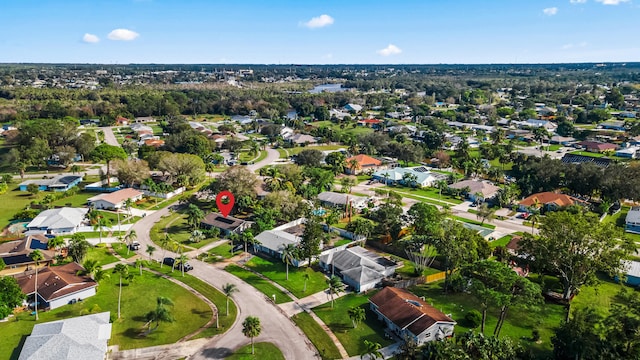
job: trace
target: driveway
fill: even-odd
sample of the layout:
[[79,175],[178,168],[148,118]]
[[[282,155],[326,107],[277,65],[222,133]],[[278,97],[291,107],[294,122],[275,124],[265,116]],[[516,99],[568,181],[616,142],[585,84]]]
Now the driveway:
[[104,140],[106,144],[114,146],[120,146],[113,132],[112,127],[100,127],[100,128],[103,132],[105,136]]

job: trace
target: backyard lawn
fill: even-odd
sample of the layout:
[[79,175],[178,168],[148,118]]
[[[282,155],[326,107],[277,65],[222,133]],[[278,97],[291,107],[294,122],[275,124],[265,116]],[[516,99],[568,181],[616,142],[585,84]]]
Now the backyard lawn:
[[[543,358],[551,355],[551,346],[550,339],[554,332],[554,328],[560,325],[565,316],[565,306],[553,304],[543,304],[538,311],[530,310],[524,311],[513,309],[509,311],[500,336],[508,336],[517,342],[521,341],[532,348],[535,354]],[[444,293],[442,287],[443,282],[426,284],[413,287],[409,290],[420,297],[424,297],[426,302],[437,308],[446,314],[451,314],[452,318],[459,323],[455,327],[455,334],[462,334],[470,329],[465,319],[465,313],[472,309],[481,310],[479,303],[474,297],[464,293]],[[491,335],[497,322],[498,309],[490,309],[487,315],[485,334]],[[535,328],[540,332],[541,340],[537,343],[529,341]]]
[[340,358],[341,356],[338,349],[329,336],[318,323],[314,320],[312,316],[305,312],[295,314],[292,318],[294,322],[305,334],[314,345],[323,359],[331,360]]
[[276,296],[275,304],[290,302],[293,300],[289,296],[268,281],[251,272],[233,264],[227,266],[225,270],[241,279],[254,287],[265,295],[269,299],[273,300],[273,295]]
[[32,201],[37,199],[26,192],[22,192],[17,190],[8,191],[4,194],[0,195],[0,228],[4,228],[9,225],[11,220],[16,213],[20,211],[28,205]]
[[[313,270],[307,267],[297,268],[294,266],[289,265],[289,280],[286,280],[286,267],[284,263],[271,261],[257,256],[255,256],[244,265],[265,276],[288,290],[298,298],[302,298],[309,295],[328,289],[326,277],[321,273]],[[303,276],[305,273],[310,275],[306,285],[306,291],[304,291],[304,280]]]
[[233,355],[232,355],[224,359],[231,360],[251,360],[255,359],[266,360],[284,360],[285,358],[279,348],[275,345],[271,343],[265,342],[260,342],[258,343],[254,343],[254,353],[252,356],[252,348],[251,344],[246,345],[236,350]]
[[74,195],[61,199],[52,202],[52,206],[61,206],[82,207],[87,205],[87,199],[98,194],[95,193],[81,191]]
[[506,235],[496,240],[492,241],[489,242],[490,247],[493,248],[500,246],[504,247],[510,242],[513,237],[512,235]]
[[[189,291],[167,280],[144,270],[141,277],[136,269],[130,269],[135,278],[130,283],[125,282],[122,290],[121,319],[117,319],[118,277],[114,275],[101,282],[96,295],[76,304],[64,306],[54,310],[40,313],[39,323],[63,319],[87,313],[109,311],[114,322],[109,345],[119,345],[120,349],[140,348],[163,344],[175,343],[181,338],[196,331],[210,320],[212,313],[209,306]],[[10,321],[0,323],[0,331],[3,335],[3,339],[0,343],[0,359],[17,358],[19,351],[18,347],[24,336],[29,335],[36,322],[29,312],[22,312]],[[169,309],[176,320],[171,323],[162,323],[158,329],[146,336],[140,336],[145,330],[145,314],[156,307],[156,299],[159,295],[169,298],[176,304]],[[137,296],[142,293],[146,296]]]
[[[333,332],[342,344],[350,356],[354,356],[362,354],[365,350],[364,340],[368,340],[372,342],[379,343],[384,347],[389,345],[393,342],[384,337],[384,329],[383,324],[369,308],[368,298],[374,293],[367,295],[349,294],[335,300],[334,308],[331,307],[331,302],[324,304],[313,309],[313,310]],[[363,307],[366,311],[366,319],[354,329],[348,314],[348,310],[353,307]]]
[[84,260],[85,261],[90,260],[97,261],[99,265],[103,266],[118,261],[117,257],[110,253],[110,249],[105,246],[97,246],[95,247],[90,247]]

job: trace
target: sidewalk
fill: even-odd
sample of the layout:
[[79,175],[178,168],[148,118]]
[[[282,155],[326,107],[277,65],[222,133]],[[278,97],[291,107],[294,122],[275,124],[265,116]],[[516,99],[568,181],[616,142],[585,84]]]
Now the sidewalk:
[[[313,294],[301,299],[297,299],[293,297],[294,301],[286,303],[280,304],[279,305],[284,312],[290,317],[294,315],[304,311],[311,312],[311,309],[323,304],[330,302],[331,300],[327,290],[325,290],[320,292]],[[351,292],[352,291],[345,291],[334,295],[334,299],[339,298]]]

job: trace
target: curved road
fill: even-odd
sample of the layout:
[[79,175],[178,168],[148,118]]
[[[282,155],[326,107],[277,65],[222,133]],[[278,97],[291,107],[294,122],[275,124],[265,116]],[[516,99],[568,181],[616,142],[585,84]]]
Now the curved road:
[[[195,260],[190,260],[195,269],[190,273],[220,290],[227,283],[235,284],[239,290],[233,297],[238,309],[238,317],[233,326],[224,334],[214,337],[203,347],[195,352],[191,359],[221,359],[230,355],[235,349],[248,343],[249,339],[242,334],[242,322],[246,316],[259,316],[262,327],[262,334],[254,340],[259,341],[273,342],[283,353],[286,359],[312,359],[317,357],[316,350],[306,337],[282,311],[268,298],[253,287],[236,277],[217,267]],[[142,245],[139,253],[143,255],[146,245],[154,245],[149,234],[152,226],[161,219],[161,217],[169,213],[169,206],[142,218],[132,228],[137,233],[137,240]],[[252,172],[272,163],[279,158],[279,152],[267,147],[268,155],[266,159],[248,167]],[[154,254],[154,258],[161,261],[164,251],[160,250]],[[165,256],[176,256],[176,254],[167,251]]]

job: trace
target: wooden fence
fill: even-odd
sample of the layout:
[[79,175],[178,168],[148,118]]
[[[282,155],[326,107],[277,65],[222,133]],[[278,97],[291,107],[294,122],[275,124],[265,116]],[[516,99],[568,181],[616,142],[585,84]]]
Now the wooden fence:
[[425,278],[425,283],[430,283],[438,281],[445,279],[446,274],[444,273],[446,272],[444,272],[434,273],[436,274],[427,275]]

